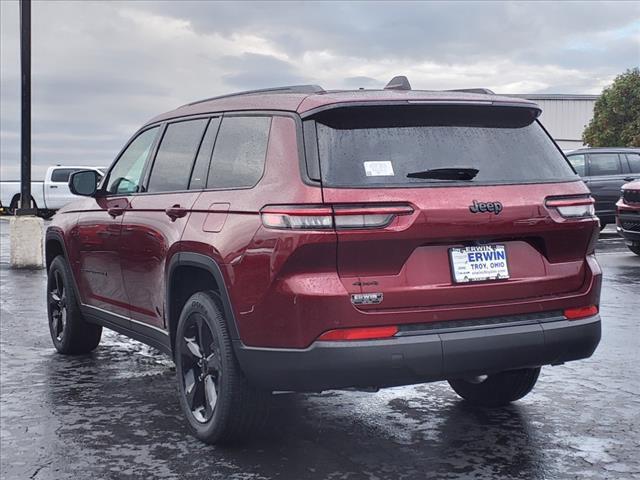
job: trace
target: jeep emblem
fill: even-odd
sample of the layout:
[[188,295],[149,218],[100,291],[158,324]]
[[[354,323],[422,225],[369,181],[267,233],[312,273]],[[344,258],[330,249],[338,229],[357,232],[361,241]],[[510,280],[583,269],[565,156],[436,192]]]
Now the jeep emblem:
[[479,213],[490,212],[496,215],[500,214],[503,209],[503,205],[499,202],[478,202],[477,200],[473,200],[473,204],[469,206],[469,210],[473,213]]

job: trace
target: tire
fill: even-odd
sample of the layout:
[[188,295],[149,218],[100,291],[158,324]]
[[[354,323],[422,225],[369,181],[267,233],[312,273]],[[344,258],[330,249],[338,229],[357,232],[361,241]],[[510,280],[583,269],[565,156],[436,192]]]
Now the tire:
[[81,313],[73,285],[71,273],[65,258],[60,255],[53,260],[49,269],[47,283],[47,306],[49,329],[54,346],[59,353],[66,354],[85,354],[94,350],[100,342],[102,327],[97,325],[86,322]]
[[475,405],[490,407],[500,407],[522,398],[530,392],[536,383],[541,369],[536,368],[506,371],[481,377],[475,380],[463,379],[457,379],[449,380],[449,384],[458,395],[467,401]]
[[640,245],[629,245],[628,247],[630,251],[634,253],[635,254],[640,256]]
[[203,291],[195,294],[188,299],[182,310],[177,327],[174,352],[180,403],[191,432],[200,440],[209,444],[231,444],[243,441],[266,422],[270,393],[256,388],[249,384],[236,359],[219,298],[214,291]]

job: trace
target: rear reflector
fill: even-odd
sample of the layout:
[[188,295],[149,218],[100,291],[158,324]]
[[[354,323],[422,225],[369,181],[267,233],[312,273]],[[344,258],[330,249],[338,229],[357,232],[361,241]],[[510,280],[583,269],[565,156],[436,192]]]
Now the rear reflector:
[[343,341],[364,340],[379,339],[393,337],[398,331],[398,326],[383,326],[381,327],[362,327],[356,328],[336,329],[325,332],[317,338],[320,341]]
[[590,305],[592,306],[573,308],[564,310],[564,315],[567,319],[571,320],[589,317],[598,314],[598,307],[594,305]]

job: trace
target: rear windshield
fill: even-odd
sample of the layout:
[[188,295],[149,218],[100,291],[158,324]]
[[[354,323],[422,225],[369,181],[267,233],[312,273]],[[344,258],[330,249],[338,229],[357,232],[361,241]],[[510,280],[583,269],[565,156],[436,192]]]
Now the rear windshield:
[[[398,187],[432,185],[462,185],[549,182],[577,179],[574,171],[536,120],[534,110],[519,107],[457,106],[408,106],[386,107],[352,107],[326,111],[315,117],[320,168],[323,185],[335,187]],[[475,169],[479,171],[472,180],[420,178],[411,178],[406,175],[441,168],[460,168]]]

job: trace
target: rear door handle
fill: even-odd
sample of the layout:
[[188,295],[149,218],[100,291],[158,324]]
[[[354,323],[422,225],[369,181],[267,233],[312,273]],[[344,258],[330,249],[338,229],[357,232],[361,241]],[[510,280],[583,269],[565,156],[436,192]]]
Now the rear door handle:
[[123,214],[126,208],[122,207],[109,207],[107,211],[110,216],[114,218]]
[[173,205],[173,206],[166,209],[165,212],[171,219],[174,222],[177,218],[181,218],[187,215],[187,209],[182,207],[179,205]]

